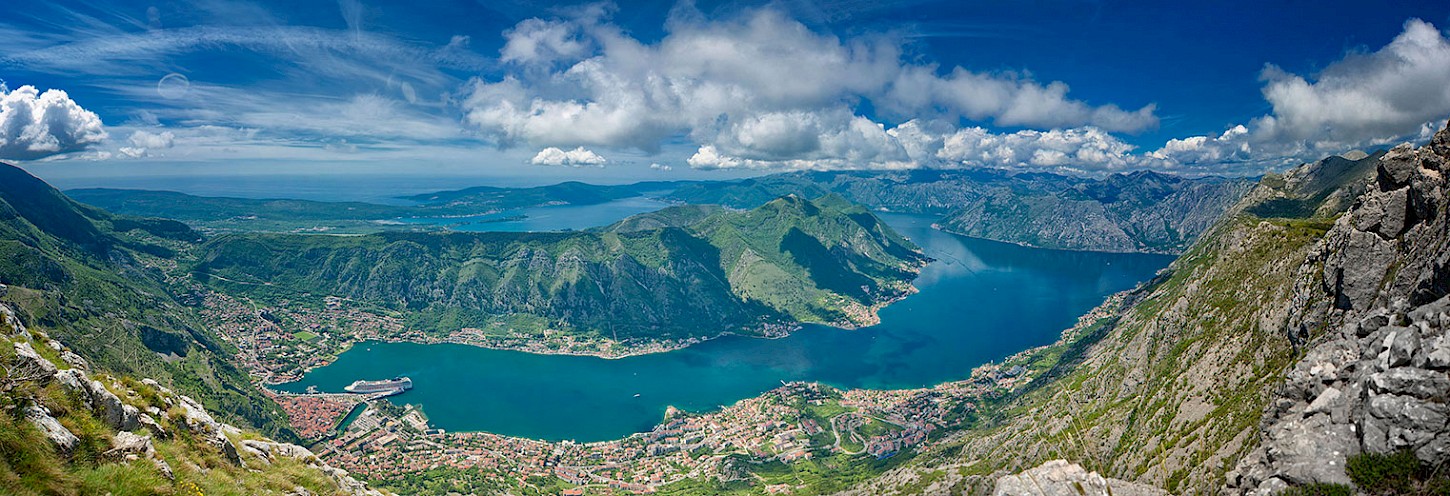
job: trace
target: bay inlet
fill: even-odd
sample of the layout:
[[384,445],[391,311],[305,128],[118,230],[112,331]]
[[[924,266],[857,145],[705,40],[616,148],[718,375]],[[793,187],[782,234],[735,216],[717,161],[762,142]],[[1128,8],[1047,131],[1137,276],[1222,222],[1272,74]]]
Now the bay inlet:
[[1043,250],[963,237],[931,229],[932,217],[900,214],[877,214],[886,222],[922,247],[934,260],[914,283],[922,291],[882,310],[880,325],[852,331],[813,325],[778,340],[727,336],[680,350],[618,359],[524,353],[453,344],[361,343],[339,357],[337,361],[279,389],[300,392],[312,385],[325,392],[340,392],[354,380],[408,376],[415,387],[388,400],[421,405],[435,426],[451,431],[478,431],[545,440],[601,441],[647,430],[660,421],[668,405],[695,412],[713,410],[778,386],[784,381],[816,381],[844,388],[912,388],[966,378],[972,368],[1057,339],[1060,332],[1108,296],[1148,279],[1172,260],[1169,256]]

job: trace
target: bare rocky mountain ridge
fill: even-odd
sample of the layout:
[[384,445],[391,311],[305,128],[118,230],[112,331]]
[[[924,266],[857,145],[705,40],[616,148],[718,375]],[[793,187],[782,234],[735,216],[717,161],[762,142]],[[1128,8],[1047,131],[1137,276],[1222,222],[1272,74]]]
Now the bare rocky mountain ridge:
[[1273,398],[1261,429],[1262,445],[1243,460],[1228,481],[1236,491],[1268,495],[1289,486],[1316,483],[1350,484],[1344,469],[1348,457],[1364,452],[1383,453],[1409,449],[1423,462],[1437,467],[1450,463],[1450,315],[1450,228],[1445,176],[1450,172],[1450,130],[1441,131],[1428,146],[1416,149],[1405,144],[1390,151],[1381,161],[1373,189],[1358,199],[1353,209],[1339,218],[1302,267],[1290,332],[1309,341],[1307,354],[1294,365]]

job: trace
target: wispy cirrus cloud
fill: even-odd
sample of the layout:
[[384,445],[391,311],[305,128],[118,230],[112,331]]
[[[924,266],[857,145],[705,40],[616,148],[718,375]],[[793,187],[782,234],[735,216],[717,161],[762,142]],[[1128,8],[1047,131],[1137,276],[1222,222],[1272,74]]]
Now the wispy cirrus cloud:
[[[177,136],[177,147],[193,145],[179,128],[228,127],[263,135],[274,145],[289,143],[302,148],[332,146],[344,139],[356,142],[442,143],[463,139],[474,142],[447,101],[464,78],[487,68],[493,62],[468,48],[468,36],[452,36],[437,45],[364,30],[361,4],[354,4],[345,29],[287,25],[271,17],[267,7],[246,1],[208,1],[190,5],[179,14],[176,6],[146,9],[141,19],[103,4],[72,8],[56,5],[42,8],[46,29],[23,28],[0,22],[0,71],[65,75],[73,88],[99,92],[133,110],[113,120],[124,121],[146,115],[150,126],[164,125]],[[113,156],[135,156],[150,148],[120,141],[109,148]],[[171,17],[184,18],[193,25],[167,25]]]
[[[171,66],[176,57],[199,53],[235,50],[254,52],[301,64],[321,76],[352,76],[399,72],[424,81],[440,83],[451,79],[440,70],[477,71],[489,66],[488,58],[451,46],[433,47],[372,33],[299,26],[196,26],[137,32],[116,31],[32,49],[13,50],[0,58],[0,63],[74,72],[80,74],[115,76],[154,74],[156,68]],[[12,33],[1,38],[10,46],[36,45],[17,41],[26,33]]]

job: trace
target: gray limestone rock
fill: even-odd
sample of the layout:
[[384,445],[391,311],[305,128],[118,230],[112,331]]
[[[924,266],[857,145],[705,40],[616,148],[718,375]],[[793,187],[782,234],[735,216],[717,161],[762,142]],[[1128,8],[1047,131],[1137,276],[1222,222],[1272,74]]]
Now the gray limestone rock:
[[246,464],[242,458],[236,445],[223,433],[219,431],[209,441],[220,450],[226,459],[237,466],[245,468]]
[[247,439],[242,441],[243,447],[263,454],[263,457],[274,460],[279,457],[291,458],[306,462],[312,463],[318,460],[315,454],[306,448],[293,444],[269,441]]
[[221,432],[221,426],[199,403],[187,396],[179,396],[178,404],[182,408],[183,414],[183,426],[191,431],[210,435]]
[[138,419],[140,426],[145,428],[155,436],[162,439],[170,438],[170,433],[150,415],[145,413],[141,413]]
[[90,381],[87,375],[82,371],[74,369],[59,370],[55,376],[56,381],[64,389],[80,398],[83,404],[90,408],[91,404],[88,385]]
[[1368,336],[1383,327],[1389,325],[1390,321],[1389,314],[1381,310],[1371,313],[1360,320],[1358,328],[1356,332],[1356,336],[1362,338]]
[[1331,419],[1337,422],[1346,422],[1349,417],[1349,401],[1340,389],[1333,387],[1328,387],[1313,401],[1309,404],[1304,413],[1304,417],[1310,417],[1316,414],[1324,414],[1329,415]]
[[174,472],[170,465],[161,457],[153,457],[151,460],[162,476],[169,480],[174,481],[175,479]]
[[1293,484],[1326,483],[1350,483],[1344,469],[1347,458],[1359,452],[1358,442],[1350,425],[1332,423],[1328,415],[1320,414],[1301,420],[1290,420],[1274,425],[1266,434],[1267,455],[1278,468],[1278,476]]
[[1450,376],[1445,373],[1420,369],[1411,367],[1401,367],[1374,374],[1370,378],[1370,383],[1377,392],[1412,396],[1421,399],[1429,399],[1437,397],[1444,397],[1450,394]]
[[154,455],[155,451],[149,436],[141,436],[128,431],[120,431],[112,438],[112,447],[104,454],[109,457],[133,460]]
[[[1337,288],[1338,307],[1351,309],[1364,309],[1370,307],[1376,298],[1394,252],[1392,244],[1375,234],[1352,230],[1348,235],[1348,241],[1341,254],[1342,258],[1334,273],[1326,274],[1326,279]],[[1327,265],[1325,270],[1329,270],[1331,266]]]
[[1079,465],[1070,463],[1064,460],[1052,460],[1040,466],[1015,475],[1003,476],[996,481],[995,496],[1153,496],[1166,495],[1165,491],[1152,486],[1105,478],[1095,472],[1089,472]]
[[1289,484],[1279,477],[1272,477],[1264,482],[1258,489],[1260,489],[1254,494],[1258,495],[1269,496],[1275,495],[1289,488]]
[[101,382],[92,379],[87,387],[93,407],[105,422],[115,429],[127,431],[134,430],[140,427],[139,410],[121,401],[119,397],[107,390]]
[[89,370],[89,365],[83,358],[69,350],[61,350],[60,355],[63,361],[67,363],[71,367],[84,370]]
[[1417,457],[1433,466],[1444,466],[1445,463],[1450,462],[1450,432],[1440,432],[1431,440],[1420,446],[1416,451]]
[[1379,234],[1386,239],[1398,237],[1408,227],[1407,220],[1407,213],[1410,207],[1409,200],[1409,188],[1405,187],[1389,192],[1383,196],[1384,209],[1382,218],[1375,230]]
[[42,383],[47,383],[58,371],[57,366],[37,353],[28,342],[15,342],[14,347],[17,362],[24,375],[36,374]]
[[25,408],[24,413],[25,418],[35,425],[58,450],[63,453],[69,453],[78,445],[79,439],[50,415],[49,411],[42,406],[32,405]]
[[0,305],[0,332],[9,335],[23,335],[27,333],[27,329],[16,315],[12,309],[4,305]]
[[1450,408],[1443,404],[1395,394],[1380,394],[1370,396],[1367,407],[1367,413],[1361,421],[1365,450],[1377,452],[1387,452],[1405,448],[1415,449],[1446,429],[1447,415],[1450,415]]
[[1450,369],[1450,335],[1442,335],[1437,337],[1425,346],[1428,350],[1426,354],[1426,367],[1431,369],[1440,370]]
[[1405,143],[1392,149],[1380,162],[1378,168],[1378,180],[1381,184],[1396,187],[1407,185],[1419,169],[1418,161],[1412,145]]
[[1417,334],[1414,330],[1407,327],[1391,326],[1382,343],[1382,350],[1383,360],[1380,366],[1385,369],[1407,365],[1412,362],[1416,350],[1419,346],[1419,339]]

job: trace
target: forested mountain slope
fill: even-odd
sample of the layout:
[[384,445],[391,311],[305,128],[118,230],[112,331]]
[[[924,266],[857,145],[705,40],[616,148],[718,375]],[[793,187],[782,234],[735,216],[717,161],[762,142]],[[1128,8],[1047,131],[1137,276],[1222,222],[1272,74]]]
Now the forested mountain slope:
[[482,326],[491,316],[521,314],[544,318],[558,328],[619,339],[713,336],[723,332],[758,333],[765,324],[784,322],[817,322],[852,327],[874,323],[874,308],[911,292],[909,282],[926,259],[916,248],[866,211],[835,196],[811,201],[789,195],[745,213],[681,206],[590,231],[525,233],[387,233],[363,236],[236,234],[221,236],[202,246],[193,274],[221,288],[259,296],[336,295],[422,316],[420,321],[447,332],[461,326]]
[[176,287],[156,268],[173,263],[177,254],[201,238],[182,222],[116,215],[72,201],[45,183],[14,166],[0,164],[0,283],[9,287],[0,291],[0,302],[9,303],[27,321],[50,330],[53,336],[102,369],[119,374],[154,378],[197,398],[209,408],[269,429],[269,434],[291,437],[275,404],[252,391],[247,375],[232,364],[230,348],[197,323],[187,305],[190,295],[174,293]]

